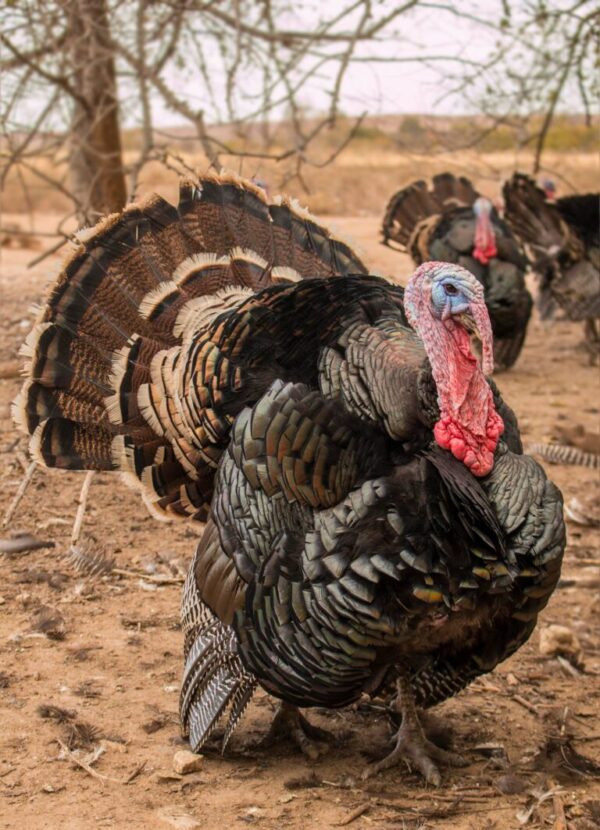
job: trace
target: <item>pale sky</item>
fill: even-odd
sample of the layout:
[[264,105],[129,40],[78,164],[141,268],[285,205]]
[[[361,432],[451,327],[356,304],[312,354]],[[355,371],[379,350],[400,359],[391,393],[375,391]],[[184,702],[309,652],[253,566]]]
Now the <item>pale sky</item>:
[[[457,112],[457,101],[439,99],[448,87],[447,79],[450,71],[458,71],[461,65],[451,60],[446,63],[435,61],[429,66],[409,62],[352,64],[347,71],[341,97],[341,110],[354,116],[366,110],[370,115],[411,112],[449,114]],[[481,25],[438,8],[417,8],[398,19],[395,36],[385,42],[365,43],[358,47],[356,54],[362,58],[391,56],[402,60],[416,56],[441,56],[480,59],[493,48],[493,33]],[[304,88],[301,97],[304,104],[314,109],[325,110],[329,100],[326,90],[331,89],[336,67],[330,64],[321,71],[319,78],[312,79]],[[176,90],[185,92],[190,103],[205,103],[199,93],[193,71],[188,65],[187,71],[170,70],[166,77]],[[464,12],[496,20],[501,5],[500,0],[458,0],[452,5]],[[158,105],[156,123],[165,125],[183,122],[163,106]],[[304,5],[303,19],[292,18],[285,24],[295,28],[310,28],[310,8]],[[327,14],[342,6],[342,0],[327,0]],[[390,0],[373,5],[389,8]],[[464,113],[467,107],[462,103],[460,108]]]
[[[377,63],[353,63],[348,67],[341,93],[339,110],[351,116],[366,112],[370,115],[406,113],[439,114],[465,114],[474,111],[464,99],[448,97],[452,74],[466,71],[460,61],[481,61],[494,50],[498,25],[504,0],[420,0],[418,7],[401,15],[380,41],[360,43],[355,54],[362,59],[376,57]],[[214,41],[203,37],[202,42],[207,51],[209,75],[215,88],[216,107],[212,105],[195,56],[186,37],[185,24],[180,36],[178,65],[169,64],[161,74],[165,84],[194,109],[203,109],[207,123],[231,121],[231,115],[223,108],[225,77]],[[310,30],[320,18],[325,7],[328,19],[350,4],[351,0],[302,0],[285,18],[276,22],[281,28]],[[329,62],[303,86],[298,98],[305,107],[322,113],[327,110],[338,63]],[[257,96],[263,80],[247,71],[236,79],[235,118],[249,118],[257,109]],[[120,65],[119,93],[122,120],[125,128],[140,124],[139,89],[126,79],[131,67]],[[21,126],[33,122],[47,99],[47,86],[42,82],[36,84],[15,115]],[[190,123],[166,105],[154,91],[151,97],[155,127],[166,128]],[[136,41],[133,19],[118,18],[116,12],[111,24],[117,37],[122,36],[130,45]],[[379,19],[403,0],[372,0],[373,14]],[[61,107],[51,113],[47,127],[61,129],[69,115],[66,108]],[[575,113],[580,108],[578,97],[567,89],[559,107]],[[533,0],[510,0],[517,16]],[[574,0],[548,0],[550,10],[572,5]],[[411,62],[410,58],[434,58],[429,64]],[[273,121],[286,113],[280,108],[269,115]],[[350,17],[344,24],[345,31],[353,31],[354,21]],[[525,72],[526,68],[516,62],[514,68]],[[251,20],[254,25],[265,26],[261,20]],[[589,0],[583,0],[586,7],[594,4]],[[395,62],[384,62],[390,56]]]

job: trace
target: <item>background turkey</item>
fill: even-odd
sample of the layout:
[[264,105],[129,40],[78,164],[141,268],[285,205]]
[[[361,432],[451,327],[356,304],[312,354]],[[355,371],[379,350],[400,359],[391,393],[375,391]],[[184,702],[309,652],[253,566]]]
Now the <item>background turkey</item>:
[[[208,521],[184,589],[185,669],[180,703],[181,721],[194,749],[199,749],[225,715],[225,744],[258,684],[284,701],[275,724],[313,757],[323,736],[300,715],[297,706],[339,707],[393,685],[403,719],[395,750],[375,770],[405,756],[433,783],[441,781],[436,763],[465,763],[425,740],[414,708],[441,702],[515,651],[529,636],[558,579],[565,539],[560,494],[533,459],[522,454],[516,418],[484,375],[493,369],[491,329],[480,282],[457,264],[425,263],[405,289],[368,275],[362,262],[307,214],[285,200],[269,204],[263,191],[241,180],[221,176],[182,185],[178,208],[156,197],[87,231],[60,275],[26,344],[29,376],[15,405],[15,417],[31,437],[31,453],[49,467],[124,471],[156,516]],[[481,361],[471,353],[472,337],[481,340]]]
[[516,361],[524,342],[532,305],[531,297],[525,286],[524,278],[527,261],[509,228],[500,218],[490,202],[477,193],[468,179],[445,173],[433,177],[431,190],[424,181],[418,181],[402,189],[391,198],[386,209],[382,229],[384,244],[396,243],[402,251],[408,252],[416,264],[431,260],[455,262],[470,270],[483,285],[494,334],[494,355],[496,370],[509,369]]
[[551,319],[558,304],[572,321],[585,321],[586,345],[592,356],[597,358],[600,353],[600,335],[597,324],[600,313],[600,193],[564,197],[554,201],[548,200],[544,191],[527,175],[516,173],[504,186],[505,218],[522,241],[530,249],[534,269],[540,276],[538,302],[542,319]]

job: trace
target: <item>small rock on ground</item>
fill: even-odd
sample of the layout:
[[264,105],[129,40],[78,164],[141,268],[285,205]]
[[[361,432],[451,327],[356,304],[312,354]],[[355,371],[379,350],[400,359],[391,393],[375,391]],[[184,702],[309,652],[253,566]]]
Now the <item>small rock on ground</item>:
[[195,772],[201,769],[203,762],[203,756],[192,752],[188,750],[180,750],[175,753],[173,760],[173,769],[177,774],[184,775]]
[[158,818],[169,826],[178,830],[196,830],[196,828],[200,828],[202,825],[200,821],[190,814],[181,812],[176,812],[166,809],[161,809],[157,811]]

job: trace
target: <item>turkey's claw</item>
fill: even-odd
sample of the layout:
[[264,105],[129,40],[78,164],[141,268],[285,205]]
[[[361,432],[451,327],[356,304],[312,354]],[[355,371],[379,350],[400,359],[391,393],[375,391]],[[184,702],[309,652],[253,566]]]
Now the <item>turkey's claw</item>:
[[417,724],[417,729],[401,726],[398,732],[396,745],[392,752],[379,762],[373,764],[363,771],[363,780],[395,765],[402,759],[410,766],[418,770],[429,784],[436,786],[441,785],[441,775],[435,762],[451,766],[460,767],[468,765],[468,761],[458,754],[440,748],[424,737],[419,724]]
[[363,773],[363,778],[367,778],[394,765],[401,759],[418,770],[429,784],[440,786],[441,776],[435,762],[457,767],[467,766],[469,762],[461,756],[441,748],[426,738],[415,708],[414,697],[407,673],[400,672],[397,681],[397,696],[394,702],[395,709],[402,715],[402,722],[396,736],[396,745],[393,751],[381,761],[370,766]]
[[262,741],[260,745],[264,747],[269,747],[282,740],[290,740],[311,760],[316,760],[328,751],[330,743],[335,742],[334,735],[310,723],[300,712],[296,706],[282,702],[275,716],[268,733]]

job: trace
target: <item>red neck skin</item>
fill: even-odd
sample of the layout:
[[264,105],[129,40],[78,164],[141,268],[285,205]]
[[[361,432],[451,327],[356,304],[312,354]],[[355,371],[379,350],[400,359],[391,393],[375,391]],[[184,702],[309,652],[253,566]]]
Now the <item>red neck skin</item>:
[[473,257],[479,261],[482,265],[487,265],[492,258],[496,256],[497,252],[496,241],[493,226],[488,213],[483,212],[476,218],[475,235],[475,245],[473,251]]
[[[431,313],[431,289],[421,291],[415,287],[415,292],[407,288],[414,303],[408,318],[421,337],[428,355],[437,389],[440,418],[434,427],[434,437],[439,446],[450,451],[456,458],[464,463],[475,476],[482,477],[492,470],[494,463],[494,452],[504,428],[502,419],[495,410],[492,392],[478,361],[472,353],[470,335],[459,322],[451,317],[443,321]],[[482,301],[481,307],[472,303],[471,309],[484,339],[483,364],[491,369],[493,365],[491,327],[485,306]]]

